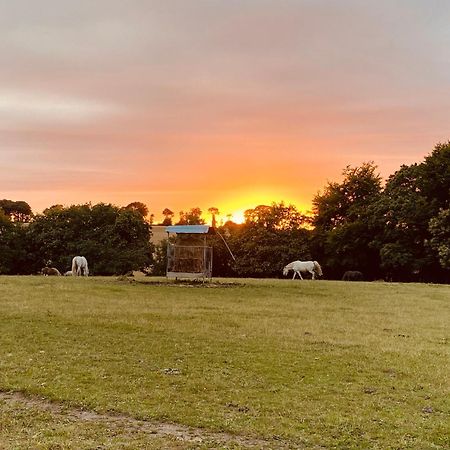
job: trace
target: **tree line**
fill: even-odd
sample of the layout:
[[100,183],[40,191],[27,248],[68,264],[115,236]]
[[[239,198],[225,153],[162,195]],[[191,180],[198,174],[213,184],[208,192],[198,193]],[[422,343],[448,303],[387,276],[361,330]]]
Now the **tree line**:
[[[258,206],[245,212],[245,222],[239,225],[229,221],[217,228],[226,239],[237,260],[231,259],[220,237],[211,238],[214,248],[213,275],[220,276],[279,277],[283,266],[294,260],[318,260],[323,267],[326,278],[339,280],[347,270],[357,270],[362,272],[366,280],[378,280],[440,282],[450,282],[450,142],[436,145],[432,152],[421,162],[402,166],[383,183],[374,162],[363,163],[360,167],[345,167],[341,182],[330,182],[314,197],[312,215],[305,215],[298,211],[295,206],[282,203]],[[191,210],[189,214],[181,212],[179,223],[202,223],[198,208]],[[162,274],[165,266],[164,242],[156,253],[155,263],[158,271]],[[174,213],[168,210],[172,214],[165,217],[166,222],[171,222]],[[209,208],[213,216],[218,212],[216,208]]]
[[[213,223],[220,234],[211,237],[211,244],[214,248],[213,276],[280,277],[283,266],[294,260],[319,260],[327,279],[340,279],[346,270],[360,270],[367,280],[383,279],[399,281],[450,282],[450,142],[443,144],[438,144],[422,162],[402,166],[383,183],[374,162],[367,162],[358,167],[345,167],[341,182],[330,182],[314,197],[312,214],[303,214],[295,206],[278,203],[258,206],[245,212],[245,223],[237,224],[229,220],[217,227],[216,218],[220,211],[214,207],[209,208]],[[49,262],[63,270],[70,265],[70,257],[78,253],[86,256],[95,274],[117,274],[139,269],[155,274],[165,274],[166,242],[153,246],[150,241],[153,216],[144,204],[135,201],[123,209],[109,204],[64,206],[56,205],[47,209],[41,214],[33,215],[27,203],[2,200],[0,204],[0,273],[34,273]],[[196,207],[179,213],[179,219],[175,222],[175,213],[168,208],[163,211],[163,224],[205,224],[201,209]],[[222,238],[226,240],[235,257],[231,258]]]
[[34,216],[18,219],[11,210],[7,213],[0,209],[0,274],[30,274],[37,273],[44,267],[55,267],[62,272],[70,270],[72,257],[82,255],[86,257],[93,274],[102,275],[122,274],[132,270],[149,268],[152,264],[154,247],[151,242],[151,225],[144,217],[148,212],[143,203],[135,202],[124,208],[102,203],[96,205],[86,204],[67,207],[55,205]]

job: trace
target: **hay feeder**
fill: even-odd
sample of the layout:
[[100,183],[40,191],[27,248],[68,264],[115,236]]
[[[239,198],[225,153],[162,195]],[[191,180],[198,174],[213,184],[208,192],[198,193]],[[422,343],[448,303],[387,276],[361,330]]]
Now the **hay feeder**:
[[212,279],[212,271],[213,251],[212,247],[207,245],[207,236],[215,233],[214,229],[207,225],[177,225],[165,227],[169,237],[175,234],[175,239],[168,239],[167,252],[167,269],[166,274],[167,278],[184,279]]

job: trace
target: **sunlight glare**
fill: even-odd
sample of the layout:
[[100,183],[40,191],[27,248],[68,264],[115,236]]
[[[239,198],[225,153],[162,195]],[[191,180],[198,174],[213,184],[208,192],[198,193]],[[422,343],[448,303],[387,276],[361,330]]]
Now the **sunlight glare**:
[[241,224],[245,222],[244,211],[245,210],[237,210],[231,213],[231,219],[234,223]]

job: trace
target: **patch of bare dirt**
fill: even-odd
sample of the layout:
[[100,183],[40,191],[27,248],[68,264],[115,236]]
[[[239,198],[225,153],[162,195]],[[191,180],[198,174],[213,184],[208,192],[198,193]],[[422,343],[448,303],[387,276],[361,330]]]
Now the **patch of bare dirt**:
[[12,404],[17,403],[23,406],[49,412],[55,415],[76,421],[80,421],[102,423],[111,427],[122,427],[130,431],[137,431],[146,433],[151,438],[171,437],[184,442],[195,443],[204,443],[211,442],[223,445],[232,444],[248,448],[269,449],[278,448],[276,449],[290,448],[276,436],[276,442],[252,437],[227,433],[212,432],[205,429],[190,427],[179,424],[139,420],[129,416],[118,414],[99,413],[79,408],[72,407],[40,397],[27,395],[21,392],[10,391],[6,392],[0,392],[0,400]]
[[172,287],[185,287],[208,288],[228,288],[243,287],[246,285],[244,283],[234,282],[229,282],[202,280],[174,280],[164,281],[140,279],[135,282],[146,285]]

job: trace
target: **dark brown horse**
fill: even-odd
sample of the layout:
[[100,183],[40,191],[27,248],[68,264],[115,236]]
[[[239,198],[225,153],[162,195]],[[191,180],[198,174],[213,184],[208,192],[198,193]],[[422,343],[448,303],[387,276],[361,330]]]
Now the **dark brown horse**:
[[41,270],[41,274],[45,276],[61,276],[61,274],[58,269],[57,269],[53,267],[45,267]]
[[358,271],[346,271],[343,276],[342,279],[344,281],[363,281],[363,276],[362,272]]

